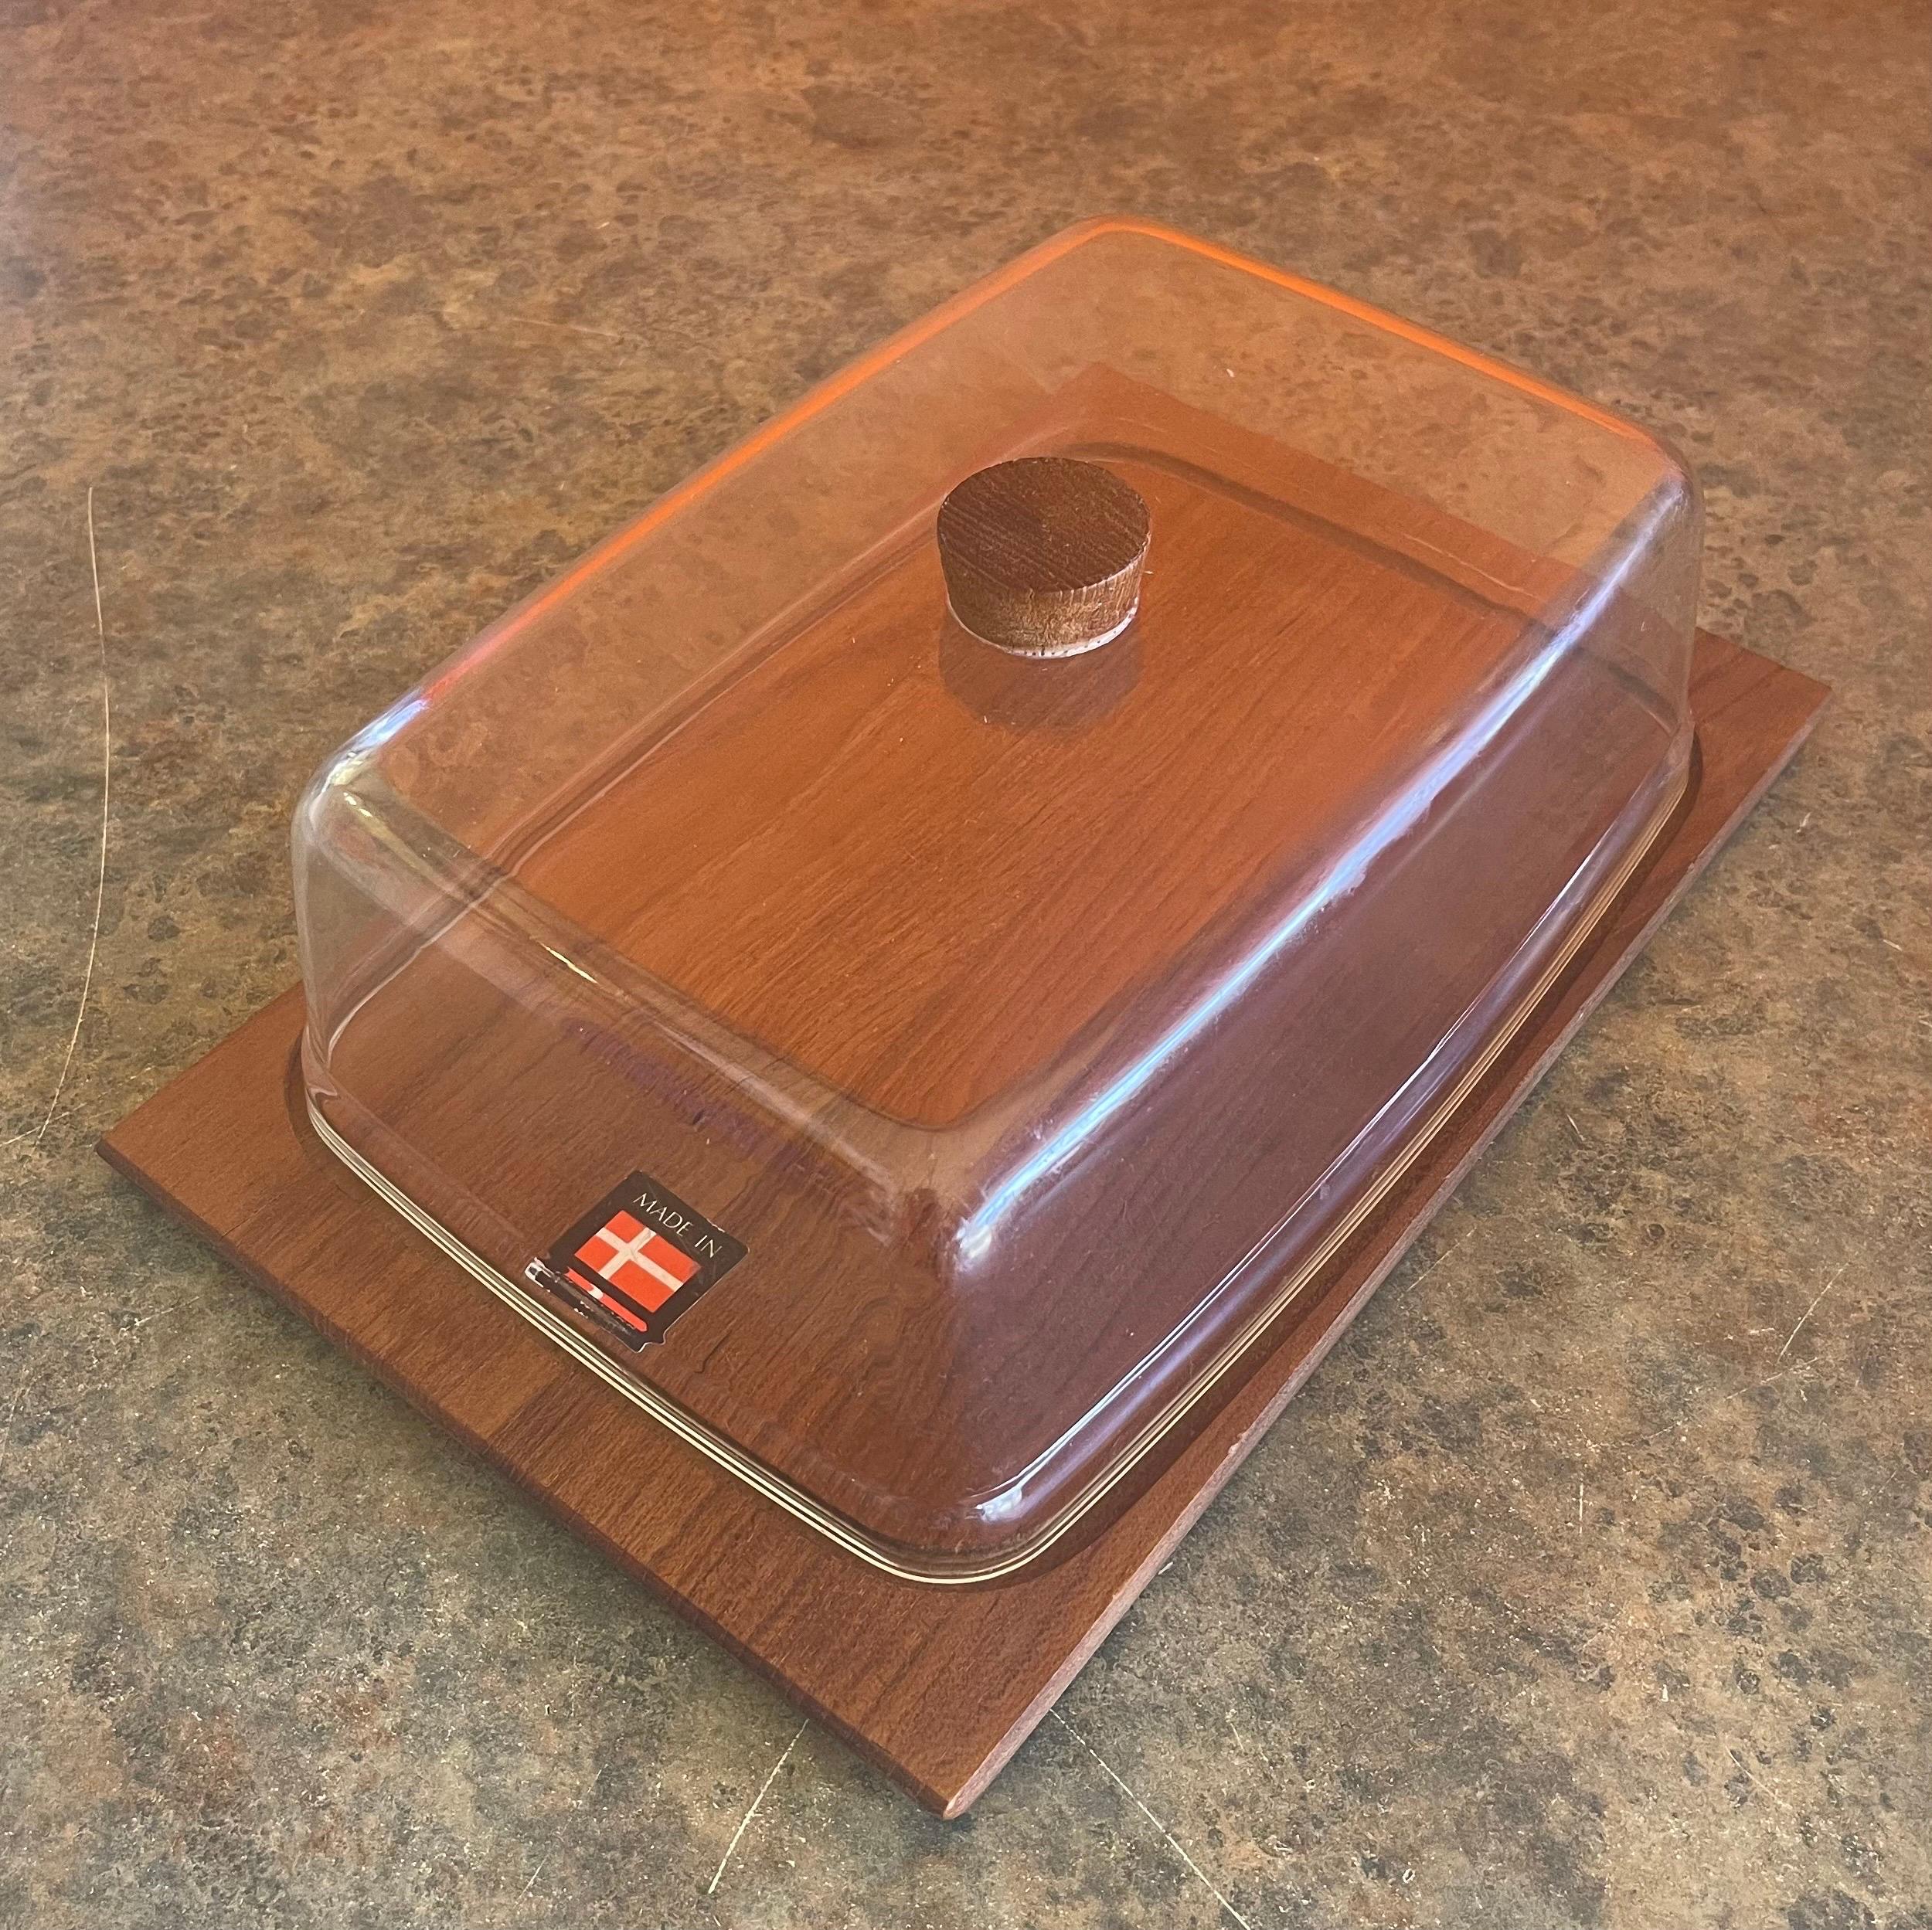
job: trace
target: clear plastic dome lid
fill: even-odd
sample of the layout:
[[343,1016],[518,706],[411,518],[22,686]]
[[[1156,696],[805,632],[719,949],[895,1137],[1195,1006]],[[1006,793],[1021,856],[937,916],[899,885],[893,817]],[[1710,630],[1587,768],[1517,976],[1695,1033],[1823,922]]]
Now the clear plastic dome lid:
[[[828,382],[483,634],[347,745],[304,795],[294,834],[311,1116],[349,1164],[587,1368],[864,1559],[923,1580],[977,1580],[1029,1561],[1152,1469],[1443,1123],[1590,934],[1684,791],[1699,519],[1685,471],[1653,438],[1612,415],[1345,297],[1174,233],[1105,221],[1059,236]],[[1070,515],[1102,518],[1111,601],[1071,647],[1022,633],[1080,572],[1080,535],[1031,495],[988,552],[935,527],[948,493],[995,464],[1065,457],[1102,473]],[[1009,564],[1046,584],[1012,635],[971,600]]]

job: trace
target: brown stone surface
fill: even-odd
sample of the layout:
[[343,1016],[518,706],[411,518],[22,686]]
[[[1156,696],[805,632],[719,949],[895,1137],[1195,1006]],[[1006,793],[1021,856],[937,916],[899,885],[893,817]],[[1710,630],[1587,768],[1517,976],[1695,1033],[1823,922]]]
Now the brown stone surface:
[[[1641,3],[1597,12],[1481,0],[1458,8],[12,6],[0,23],[0,1924],[45,1925],[1925,1925],[1932,1897],[1932,528],[1927,528],[1927,53],[1922,9]],[[292,976],[284,825],[307,771],[334,742],[471,631],[818,374],[1067,219],[1125,208],[1189,226],[1412,314],[1628,409],[1673,438],[1710,492],[1705,620],[1838,691],[1811,746],[971,1820],[947,1825],[808,1731],[787,1756],[712,1893],[719,1860],[798,1727],[786,1706],[279,1311],[100,1166],[91,1138]],[[100,817],[100,695],[86,522],[92,491],[113,703],[111,830],[99,951],[72,1065],[62,1077],[89,954]]]

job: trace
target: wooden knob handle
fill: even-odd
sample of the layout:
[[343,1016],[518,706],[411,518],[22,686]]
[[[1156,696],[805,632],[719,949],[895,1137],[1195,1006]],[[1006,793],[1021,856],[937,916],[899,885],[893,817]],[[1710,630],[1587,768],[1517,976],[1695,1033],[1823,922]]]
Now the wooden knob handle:
[[936,532],[951,606],[960,624],[978,637],[1010,651],[1035,657],[1064,657],[1092,649],[1121,634],[1135,616],[1151,532],[1148,505],[1131,487],[1099,464],[1070,458],[1043,456],[1011,460],[978,471],[954,488],[940,508]]

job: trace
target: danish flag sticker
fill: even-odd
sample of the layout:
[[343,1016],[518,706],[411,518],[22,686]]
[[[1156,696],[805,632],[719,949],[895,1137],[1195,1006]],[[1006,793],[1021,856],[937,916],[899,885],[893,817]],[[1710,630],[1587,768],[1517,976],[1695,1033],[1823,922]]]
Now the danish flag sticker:
[[611,1191],[526,1269],[526,1279],[563,1300],[634,1351],[662,1340],[670,1326],[745,1255],[745,1247],[641,1171]]

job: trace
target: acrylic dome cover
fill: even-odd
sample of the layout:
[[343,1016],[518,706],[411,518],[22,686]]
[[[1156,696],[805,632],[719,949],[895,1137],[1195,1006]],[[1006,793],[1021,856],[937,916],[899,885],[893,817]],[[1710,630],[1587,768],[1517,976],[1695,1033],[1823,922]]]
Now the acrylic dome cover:
[[[982,1579],[1033,1558],[1162,1455],[1457,1106],[1595,926],[1683,791],[1699,516],[1684,471],[1651,437],[1611,415],[1331,292],[1182,236],[1112,221],[1061,235],[835,377],[487,632],[349,744],[310,787],[294,827],[310,1110],[325,1140],[384,1196],[593,1371],[859,1556],[921,1580]],[[1122,636],[1064,662],[1019,659],[968,635],[948,613],[933,522],[949,488],[994,461],[1050,453],[1102,463],[1146,500],[1153,532],[1139,615]]]

